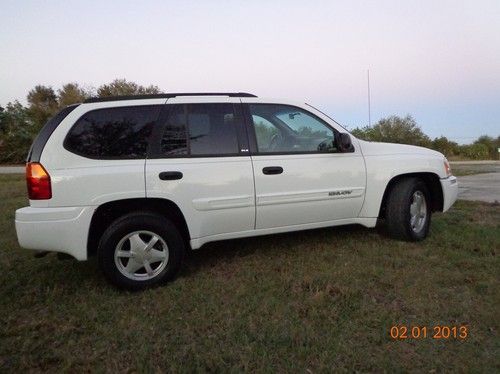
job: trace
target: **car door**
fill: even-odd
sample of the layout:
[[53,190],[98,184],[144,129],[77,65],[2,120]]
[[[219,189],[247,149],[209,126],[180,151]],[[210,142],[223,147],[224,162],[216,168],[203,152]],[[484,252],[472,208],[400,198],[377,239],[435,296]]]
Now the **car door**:
[[318,115],[298,106],[252,102],[253,99],[242,99],[250,142],[255,181],[256,201],[256,229],[263,229],[326,222],[357,217],[363,204],[365,189],[365,165],[360,149],[355,144],[353,152],[341,153],[336,145],[339,132]]
[[255,213],[253,172],[239,100],[234,98],[204,98],[204,102],[196,103],[194,98],[179,97],[168,100],[160,117],[159,126],[155,127],[146,164],[146,192],[148,198],[160,198],[170,200],[178,206],[184,215],[192,239],[202,238],[206,236],[253,230],[255,222]]

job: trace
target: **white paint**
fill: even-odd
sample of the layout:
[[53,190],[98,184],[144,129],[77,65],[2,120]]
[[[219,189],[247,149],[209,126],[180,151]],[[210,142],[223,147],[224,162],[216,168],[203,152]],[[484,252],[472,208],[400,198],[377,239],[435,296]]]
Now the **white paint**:
[[[440,178],[444,196],[444,211],[448,210],[457,198],[458,187],[455,177],[447,177],[444,168],[444,155],[428,149],[404,145],[366,142],[351,136],[355,151],[351,153],[337,153],[195,158],[172,158],[144,160],[91,160],[66,151],[62,145],[66,134],[76,120],[87,111],[105,107],[136,105],[165,104],[165,99],[139,100],[82,104],[69,114],[52,134],[43,151],[41,162],[51,176],[53,196],[50,200],[30,201],[30,207],[19,209],[16,213],[16,229],[20,245],[26,248],[68,253],[80,260],[87,259],[87,239],[92,215],[96,208],[103,203],[130,198],[156,198],[167,199],[178,205],[186,220],[193,250],[210,241],[356,223],[370,228],[375,225],[386,186],[392,178],[402,174],[421,172],[432,173]],[[346,131],[326,116],[305,104],[273,99],[219,97],[176,97],[167,103],[250,102],[294,105],[315,114],[341,133]],[[179,171],[183,173],[183,179],[164,181],[157,176],[164,171]],[[262,169],[268,166],[279,166],[283,168],[283,174],[263,175]]]

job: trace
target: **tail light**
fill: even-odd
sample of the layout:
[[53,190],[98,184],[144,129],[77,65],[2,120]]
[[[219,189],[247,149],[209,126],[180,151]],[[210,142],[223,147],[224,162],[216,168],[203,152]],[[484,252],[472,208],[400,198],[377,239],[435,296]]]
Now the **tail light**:
[[26,178],[27,182],[28,192],[29,199],[34,200],[38,200],[51,199],[52,195],[51,188],[51,183],[50,176],[45,169],[40,163],[33,162],[29,162],[26,166]]

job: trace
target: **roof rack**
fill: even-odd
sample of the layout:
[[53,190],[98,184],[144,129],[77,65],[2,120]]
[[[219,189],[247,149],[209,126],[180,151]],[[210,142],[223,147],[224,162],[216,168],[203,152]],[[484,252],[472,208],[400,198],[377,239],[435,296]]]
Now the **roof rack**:
[[91,103],[113,101],[127,100],[150,99],[166,99],[181,96],[217,96],[240,97],[257,97],[256,95],[248,93],[241,92],[231,93],[168,93],[154,94],[132,95],[117,96],[103,97],[102,98],[96,97],[90,98],[85,100],[84,103]]

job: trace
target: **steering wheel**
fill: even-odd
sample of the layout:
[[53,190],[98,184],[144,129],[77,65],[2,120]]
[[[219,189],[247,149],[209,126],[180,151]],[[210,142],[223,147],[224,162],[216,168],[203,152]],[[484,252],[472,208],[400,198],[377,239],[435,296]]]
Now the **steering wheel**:
[[325,139],[318,144],[317,149],[319,151],[323,151],[323,152],[328,150],[328,148],[331,144],[331,139]]
[[269,150],[272,151],[276,150],[276,149],[281,141],[281,136],[277,133],[272,135],[269,145]]

